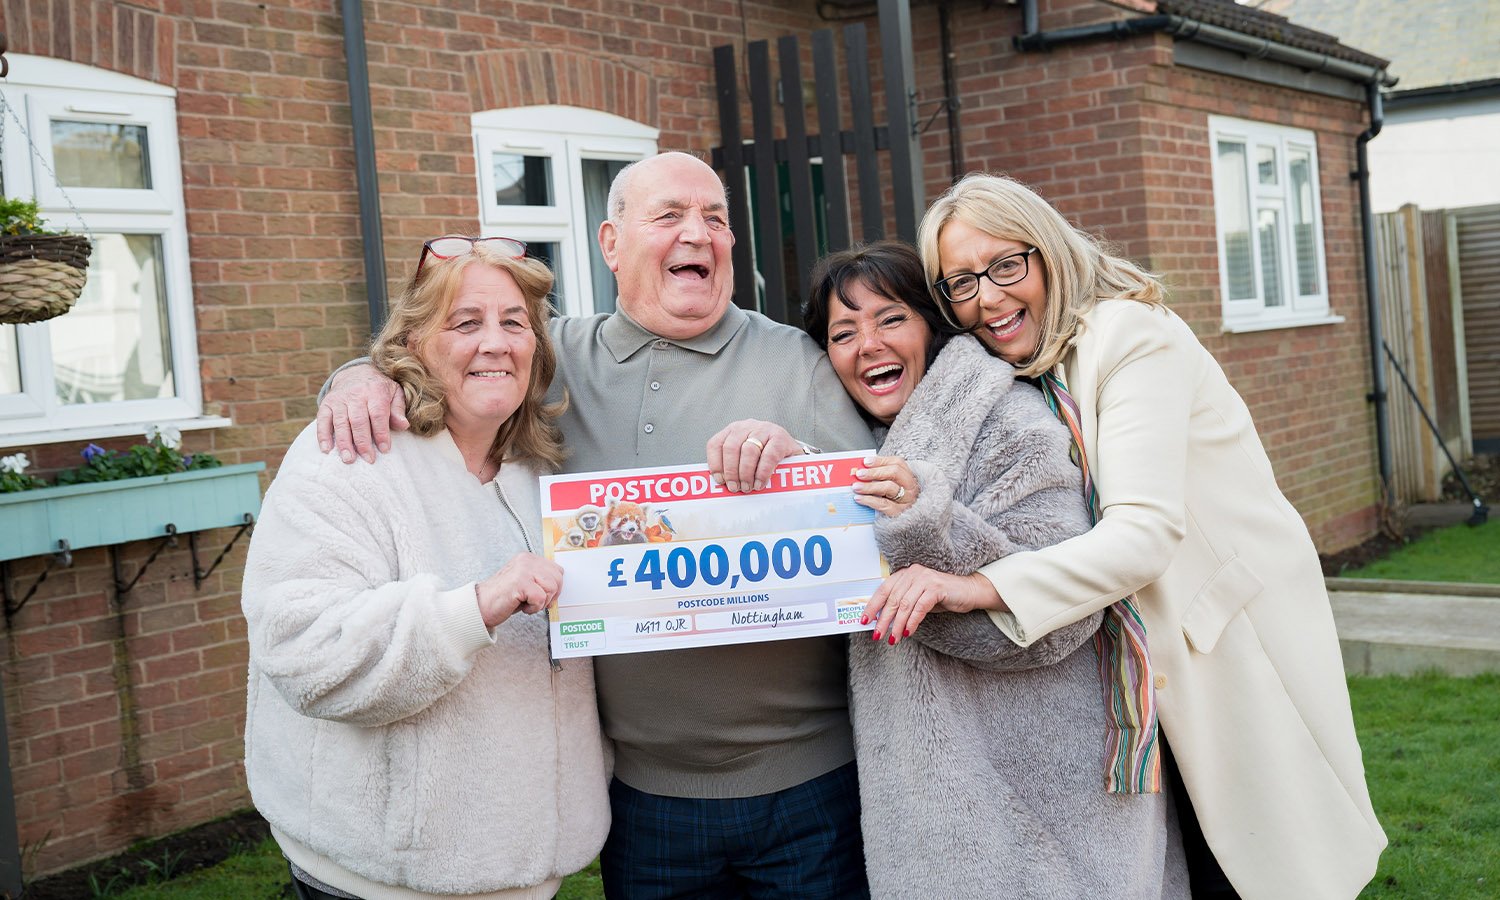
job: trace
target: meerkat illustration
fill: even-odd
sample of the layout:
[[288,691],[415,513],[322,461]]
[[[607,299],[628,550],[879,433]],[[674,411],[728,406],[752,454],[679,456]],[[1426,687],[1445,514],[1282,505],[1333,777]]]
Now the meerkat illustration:
[[650,509],[649,504],[639,504],[623,501],[611,500],[604,517],[604,535],[600,546],[606,546],[649,542],[646,532]]

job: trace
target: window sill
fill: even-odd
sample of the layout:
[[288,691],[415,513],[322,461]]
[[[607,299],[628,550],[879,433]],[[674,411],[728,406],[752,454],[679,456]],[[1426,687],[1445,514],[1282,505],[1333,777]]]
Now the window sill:
[[172,419],[151,423],[125,423],[114,425],[80,426],[72,428],[10,433],[0,432],[0,448],[4,448],[75,441],[86,443],[93,440],[123,436],[143,436],[147,424],[171,425],[183,432],[225,427],[233,424],[231,419],[219,416],[200,416],[186,419]]
[[1324,314],[1316,316],[1299,316],[1261,317],[1232,321],[1224,321],[1221,327],[1221,333],[1247,333],[1299,327],[1338,324],[1346,321],[1345,317],[1334,314]]

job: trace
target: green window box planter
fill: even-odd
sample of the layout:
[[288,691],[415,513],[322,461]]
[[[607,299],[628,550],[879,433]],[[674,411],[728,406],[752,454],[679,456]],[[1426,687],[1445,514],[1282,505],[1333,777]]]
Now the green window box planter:
[[54,553],[64,539],[71,550],[167,536],[170,523],[178,534],[244,524],[246,515],[258,516],[261,497],[258,474],[266,464],[257,462],[155,476],[64,486],[0,494],[0,561]]

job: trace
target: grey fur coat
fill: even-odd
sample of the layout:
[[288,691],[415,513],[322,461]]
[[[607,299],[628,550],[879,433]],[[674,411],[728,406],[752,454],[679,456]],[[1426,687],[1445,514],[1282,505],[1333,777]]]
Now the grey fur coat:
[[[1174,814],[1167,794],[1111,794],[1104,792],[1104,699],[1092,637],[1102,612],[1020,649],[978,612],[961,615],[935,612],[895,648],[862,636],[851,639],[850,679],[867,867],[873,898],[1046,898],[1187,898],[1187,878]],[[1069,458],[1069,436],[1033,386],[1014,382],[1011,366],[989,355],[975,339],[966,335],[949,342],[883,439],[882,453],[906,457],[920,484],[919,499],[899,517],[876,519],[879,544],[893,567],[915,563],[962,574],[1016,550],[1050,545],[1088,529],[1078,470]]]

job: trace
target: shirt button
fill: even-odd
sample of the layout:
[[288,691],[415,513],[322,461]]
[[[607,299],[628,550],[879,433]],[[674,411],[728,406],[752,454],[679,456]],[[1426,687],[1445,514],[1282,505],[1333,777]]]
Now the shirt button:
[[643,429],[645,433],[649,434],[653,433],[654,429],[654,425],[650,423],[644,425]]
[[658,349],[667,349],[670,345],[669,341],[663,340],[656,341],[654,346]]
[[660,388],[660,383],[656,381],[652,381],[650,384],[650,389],[657,392]]
[[1168,680],[1167,675],[1159,673],[1154,677],[1154,684],[1157,689],[1163,689],[1167,686]]

